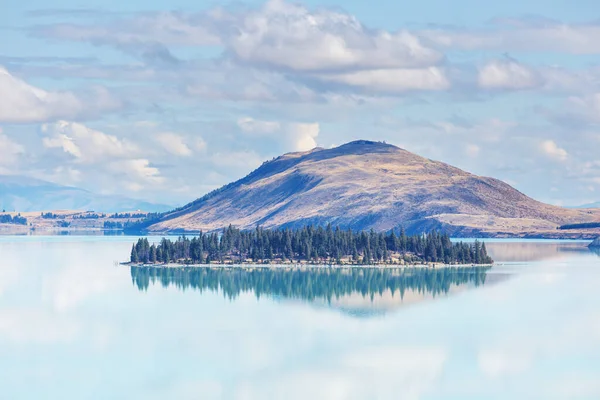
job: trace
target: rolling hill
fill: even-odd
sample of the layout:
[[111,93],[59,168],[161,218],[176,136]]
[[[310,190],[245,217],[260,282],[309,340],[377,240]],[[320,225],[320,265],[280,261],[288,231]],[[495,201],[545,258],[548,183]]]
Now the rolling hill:
[[93,210],[99,212],[113,212],[139,210],[151,212],[169,210],[169,206],[142,201],[120,196],[99,195],[80,188],[64,186],[41,180],[20,176],[0,175],[0,210],[24,212],[34,211],[63,210]]
[[165,232],[215,230],[231,224],[241,228],[268,227],[297,227],[309,224],[320,225],[330,223],[344,228],[386,230],[403,226],[410,234],[435,229],[444,229],[456,236],[594,237],[599,232],[575,231],[557,231],[558,226],[567,223],[600,221],[600,210],[561,208],[536,201],[497,179],[475,175],[441,162],[430,160],[389,144],[367,141],[354,141],[332,149],[316,148],[307,152],[288,153],[265,163],[250,174],[178,209],[165,213],[157,220],[147,223],[143,228],[149,232]]

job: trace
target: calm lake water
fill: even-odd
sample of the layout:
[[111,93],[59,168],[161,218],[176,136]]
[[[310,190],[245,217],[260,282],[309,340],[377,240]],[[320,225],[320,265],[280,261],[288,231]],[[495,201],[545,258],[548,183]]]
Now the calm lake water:
[[0,236],[0,399],[510,399],[600,399],[600,256],[588,250],[585,242],[489,240],[486,247],[498,264],[490,270],[444,270],[420,272],[341,270],[298,271],[206,270],[180,269],[171,271],[135,270],[114,263],[128,257],[133,237]]

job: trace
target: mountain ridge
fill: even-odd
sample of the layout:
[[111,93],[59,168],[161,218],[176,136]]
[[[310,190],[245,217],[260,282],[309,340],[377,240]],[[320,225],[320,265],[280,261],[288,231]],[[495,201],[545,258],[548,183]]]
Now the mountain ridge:
[[163,211],[172,207],[170,206],[121,196],[109,195],[100,195],[79,187],[66,186],[38,179],[15,175],[0,175],[0,210],[23,212],[38,211],[71,210],[93,210],[99,212],[109,212],[130,211],[139,209],[146,211]]
[[161,218],[146,227],[149,232],[161,232],[215,230],[231,224],[243,228],[250,228],[260,225],[266,227],[297,227],[308,224],[321,225],[329,223],[344,228],[386,230],[402,226],[412,233],[435,229],[444,229],[455,235],[474,236],[496,236],[535,235],[543,232],[555,234],[556,227],[566,222],[587,222],[600,218],[600,212],[568,209],[545,204],[531,198],[498,179],[478,176],[442,162],[428,159],[387,143],[359,140],[329,149],[318,148],[305,152],[287,153],[264,163],[246,176],[222,187],[178,209],[162,214]]

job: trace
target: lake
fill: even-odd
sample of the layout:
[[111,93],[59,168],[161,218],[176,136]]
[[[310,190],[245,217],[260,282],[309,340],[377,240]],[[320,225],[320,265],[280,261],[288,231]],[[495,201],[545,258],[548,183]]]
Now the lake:
[[485,243],[496,264],[492,269],[446,269],[419,271],[343,269],[337,270],[174,269],[170,271],[132,268],[115,263],[127,259],[134,237],[70,236],[0,236],[0,399],[452,399],[600,399],[600,255],[586,249],[587,242],[492,240]]

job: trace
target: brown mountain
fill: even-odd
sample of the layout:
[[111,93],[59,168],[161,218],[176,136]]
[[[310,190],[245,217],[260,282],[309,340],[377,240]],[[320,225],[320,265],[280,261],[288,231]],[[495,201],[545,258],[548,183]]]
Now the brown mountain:
[[264,164],[242,179],[227,185],[179,209],[163,214],[159,220],[146,228],[151,232],[213,230],[232,224],[241,228],[266,227],[296,227],[308,224],[334,224],[345,228],[385,230],[402,226],[409,232],[419,232],[434,228],[445,229],[454,235],[503,236],[593,237],[598,234],[591,231],[558,231],[557,227],[561,224],[600,221],[600,210],[560,208],[536,201],[497,179],[477,176],[444,163],[424,158],[389,144],[367,141],[355,141],[330,149],[317,148],[310,151],[285,154]]

